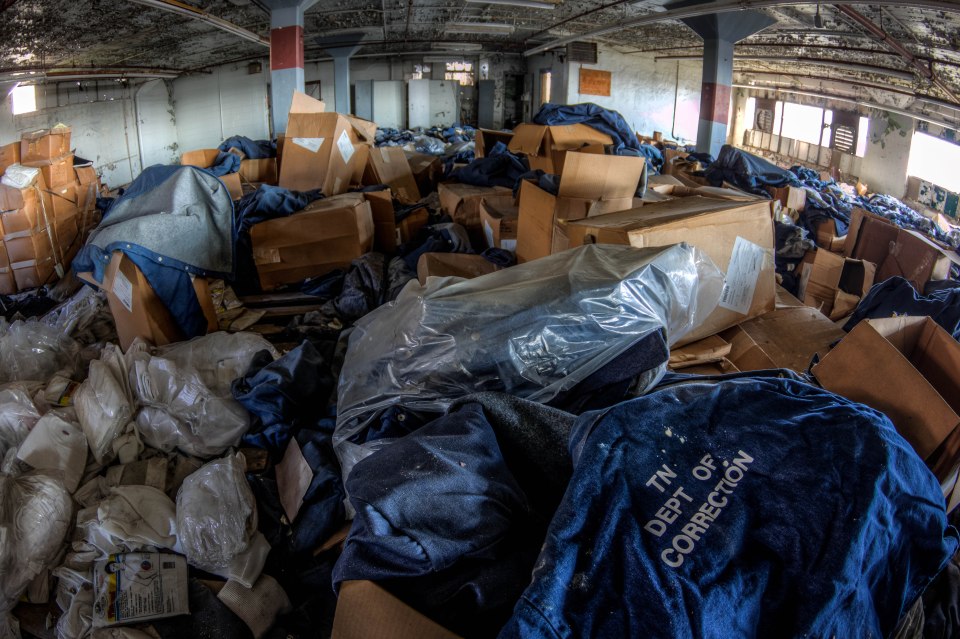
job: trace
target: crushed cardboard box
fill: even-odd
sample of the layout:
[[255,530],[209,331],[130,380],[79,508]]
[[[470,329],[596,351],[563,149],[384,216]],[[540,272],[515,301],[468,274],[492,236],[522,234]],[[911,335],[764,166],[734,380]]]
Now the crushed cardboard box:
[[483,187],[453,182],[446,182],[438,185],[437,191],[442,211],[451,217],[454,222],[463,226],[469,232],[471,241],[478,246],[482,246],[483,234],[480,218],[480,201],[485,197],[511,193],[510,190],[502,187]]
[[822,249],[816,251],[812,263],[804,264],[800,273],[799,294],[805,304],[819,310],[832,320],[837,320],[851,314],[861,299],[873,285],[876,270],[876,266],[868,261],[849,258]]
[[444,170],[443,164],[438,156],[408,151],[404,151],[406,158],[418,187],[421,196],[435,192],[441,179],[443,178]]
[[625,244],[641,248],[668,245],[685,242],[702,250],[727,277],[719,305],[696,330],[679,340],[681,345],[704,338],[752,317],[775,310],[775,274],[773,224],[766,201],[737,202],[704,197],[697,195],[572,222],[567,227],[571,247],[591,243]]
[[[181,157],[181,165],[188,166],[194,166],[198,168],[207,169],[211,168],[215,163],[221,151],[217,149],[202,149],[183,153]],[[232,200],[239,200],[243,195],[241,182],[239,173],[231,173],[219,177],[226,187]]]
[[458,277],[470,279],[496,271],[498,267],[479,255],[456,253],[424,253],[419,259],[417,265],[417,275],[421,284],[425,284],[428,277]]
[[364,197],[370,205],[372,217],[375,229],[374,250],[388,254],[394,254],[398,247],[414,238],[422,227],[426,225],[429,219],[429,212],[425,207],[412,210],[401,220],[397,222],[391,191],[387,189],[382,191],[364,192]]
[[346,268],[355,259],[373,249],[374,225],[370,205],[362,193],[342,195],[315,201],[302,210],[290,216],[265,221],[253,226],[251,232],[253,255],[262,288],[268,290],[286,284],[296,283],[308,278],[320,276],[338,268]]
[[368,160],[362,183],[369,185],[387,185],[398,200],[404,204],[414,204],[421,199],[420,191],[408,160],[403,150],[399,147],[373,147],[368,154]]
[[614,144],[611,137],[585,124],[548,126],[524,123],[516,126],[513,132],[513,136],[507,145],[510,152],[526,156],[531,170],[539,169],[551,174],[563,174],[566,158],[569,151],[604,155],[604,146]]
[[517,242],[517,233],[519,214],[519,208],[512,194],[483,197],[480,203],[481,220],[487,248],[499,248],[516,252]]

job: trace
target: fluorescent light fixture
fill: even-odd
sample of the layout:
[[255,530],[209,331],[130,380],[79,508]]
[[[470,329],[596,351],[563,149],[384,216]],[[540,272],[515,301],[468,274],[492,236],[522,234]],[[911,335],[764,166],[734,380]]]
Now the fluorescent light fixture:
[[515,29],[514,25],[501,23],[459,22],[447,24],[445,31],[452,33],[483,34],[501,34],[505,35],[512,34]]
[[431,45],[434,50],[439,51],[451,51],[455,52],[470,51],[481,51],[484,46],[480,43],[474,43],[467,42],[463,43],[434,43]]
[[556,5],[550,2],[538,0],[464,0],[468,3],[503,5],[518,7],[537,9],[551,10],[555,9]]

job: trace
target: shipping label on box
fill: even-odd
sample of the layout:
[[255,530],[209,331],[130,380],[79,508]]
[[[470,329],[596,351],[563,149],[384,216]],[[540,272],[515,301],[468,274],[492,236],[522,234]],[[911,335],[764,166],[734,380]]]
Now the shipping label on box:
[[163,553],[123,553],[110,555],[94,564],[94,583],[93,626],[98,628],[116,625],[142,622],[189,613],[189,598],[188,575],[186,560],[183,556]]

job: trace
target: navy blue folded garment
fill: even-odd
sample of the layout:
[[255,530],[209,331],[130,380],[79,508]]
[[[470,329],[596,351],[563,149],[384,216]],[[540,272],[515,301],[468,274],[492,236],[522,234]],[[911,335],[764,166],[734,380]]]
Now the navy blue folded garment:
[[452,177],[465,184],[488,187],[499,186],[513,189],[521,178],[529,169],[525,160],[509,152],[503,142],[498,142],[485,157],[475,159],[466,166],[452,173]]
[[960,282],[955,282],[953,287],[932,292],[929,296],[920,295],[908,281],[901,277],[895,276],[874,285],[862,299],[842,329],[849,332],[862,320],[906,315],[913,316],[929,316],[956,339],[960,340]]
[[416,270],[418,260],[423,254],[431,252],[458,253],[474,253],[467,232],[461,225],[451,222],[422,227],[415,238],[398,248],[399,255],[411,271]]
[[225,175],[238,172],[240,168],[241,160],[239,156],[235,154],[221,151],[217,156],[213,165],[206,169],[217,177],[221,177]]
[[434,421],[355,464],[345,487],[357,515],[332,576],[337,589],[343,581],[363,579],[376,581],[418,609],[461,634],[475,635],[482,626],[488,636],[503,624],[525,584],[541,539],[530,539],[530,509],[525,496],[506,465],[496,437],[479,404],[472,403]]
[[659,173],[663,166],[664,160],[662,152],[657,148],[648,144],[641,144],[639,150],[640,154],[647,159],[648,164],[650,168]]
[[194,290],[190,276],[231,278],[235,271],[235,261],[233,204],[225,185],[209,171],[190,166],[169,166],[155,165],[144,170],[119,197],[111,203],[100,225],[93,231],[73,262],[73,272],[92,272],[95,280],[101,283],[113,251],[121,251],[136,264],[187,338],[205,334],[208,324]]
[[280,187],[262,184],[255,191],[244,196],[237,202],[235,211],[236,245],[236,276],[231,282],[236,292],[240,294],[258,293],[261,289],[259,278],[253,258],[250,230],[255,224],[268,220],[289,216],[303,209],[310,203],[324,196],[319,190],[304,192],[291,191]]
[[794,174],[760,157],[729,145],[723,145],[716,160],[705,169],[705,176],[713,186],[721,186],[725,181],[733,184],[742,190],[769,198],[769,194],[764,188],[768,186],[779,187],[788,185],[799,186],[800,182]]
[[619,112],[604,108],[592,103],[586,103],[571,105],[566,105],[547,103],[542,106],[540,110],[533,118],[533,123],[550,126],[582,123],[610,136],[614,141],[614,151],[617,155],[624,149],[632,149],[637,152],[641,151],[639,140]]
[[662,385],[652,393],[606,410],[581,415],[569,440],[574,470],[566,493],[551,523],[530,583],[500,635],[502,639],[521,637],[885,637],[958,548],[958,533],[947,524],[942,494],[935,479],[885,415],[792,378],[738,376],[705,381],[695,378]]
[[263,159],[276,157],[276,143],[268,140],[253,140],[244,136],[232,136],[219,145],[218,150],[226,152],[233,148],[235,148],[243,152],[247,159]]

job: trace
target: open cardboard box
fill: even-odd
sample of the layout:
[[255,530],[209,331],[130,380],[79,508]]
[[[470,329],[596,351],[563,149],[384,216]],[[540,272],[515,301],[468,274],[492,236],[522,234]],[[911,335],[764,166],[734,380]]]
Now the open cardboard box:
[[480,218],[480,202],[485,197],[509,194],[511,190],[503,187],[484,187],[452,182],[445,182],[438,185],[438,194],[442,211],[451,217],[454,222],[461,225],[468,231],[472,243],[479,247],[483,242],[483,233]]
[[377,147],[370,150],[366,167],[363,177],[363,183],[367,185],[387,185],[400,202],[404,204],[414,204],[421,199],[419,188],[406,155],[400,147]]
[[417,265],[417,275],[421,284],[425,284],[428,277],[447,277],[452,276],[470,279],[491,273],[499,269],[495,265],[479,255],[459,253],[425,253],[419,257]]
[[517,233],[519,217],[519,208],[515,199],[512,194],[506,194],[486,197],[482,199],[480,204],[481,220],[487,248],[501,248],[515,253],[517,245]]
[[960,451],[960,343],[928,317],[902,316],[862,321],[812,368],[812,373],[824,388],[881,411],[889,417],[899,432],[925,461],[940,481],[947,479],[955,469]]
[[276,185],[278,178],[276,158],[262,158],[258,159],[242,159],[239,174],[242,180],[254,184],[261,184]]
[[509,145],[514,136],[514,132],[504,131],[499,131],[487,129],[477,129],[475,136],[475,157],[480,158],[485,157],[493,148],[497,142],[502,142],[509,147]]
[[268,220],[255,225],[251,229],[253,255],[262,288],[268,290],[282,285],[300,282],[307,278],[320,276],[338,268],[346,268],[351,261],[372,250],[375,229],[370,205],[363,193],[347,194],[315,201],[302,210],[290,216]]
[[803,265],[800,277],[799,295],[806,305],[816,308],[832,320],[838,320],[851,314],[861,299],[873,285],[875,276],[876,266],[868,261],[847,258],[824,249],[815,251],[813,262]]
[[520,189],[516,255],[519,262],[531,261],[569,248],[565,225],[572,221],[629,209],[634,205],[634,194],[648,167],[644,158],[583,153],[568,153],[556,196],[549,193],[531,181],[524,181]]
[[443,164],[438,156],[408,151],[404,151],[406,158],[418,187],[420,194],[429,194],[437,190],[438,185],[443,176],[444,170]]
[[388,189],[380,191],[367,192],[363,194],[370,206],[374,227],[374,250],[389,254],[395,253],[398,246],[413,239],[422,227],[426,225],[429,219],[428,209],[424,207],[412,211],[402,220],[397,222],[393,204],[391,191]]
[[279,168],[279,186],[292,190],[303,191],[319,189],[328,197],[346,192],[352,184],[360,184],[370,148],[375,140],[376,125],[361,119],[332,112],[325,112],[325,103],[295,91],[290,109]]
[[784,187],[768,187],[767,191],[771,194],[772,198],[781,202],[784,208],[791,209],[797,211],[804,211],[806,203],[806,191],[803,187],[786,186]]
[[[115,321],[120,345],[125,351],[135,338],[139,337],[156,346],[165,345],[186,339],[169,310],[156,294],[138,267],[123,252],[115,251],[105,270],[102,283],[95,280],[91,272],[78,273],[76,277],[105,291],[111,313]],[[218,323],[207,280],[203,278],[192,278],[195,293],[208,323],[207,331],[217,331]]]
[[876,281],[883,281],[894,276],[901,276],[912,284],[917,291],[922,293],[927,282],[931,280],[947,279],[951,266],[960,263],[960,257],[953,251],[937,243],[920,233],[900,228],[891,221],[858,208],[854,208],[851,217],[851,221],[844,246],[844,255],[856,259],[863,259],[876,264]]
[[563,174],[567,153],[571,151],[604,155],[604,146],[614,144],[611,137],[585,124],[580,123],[570,125],[548,126],[524,123],[515,127],[512,137],[508,144],[508,150],[513,153],[527,156],[531,170],[541,169],[550,174]]
[[685,242],[702,250],[726,276],[726,284],[719,306],[693,331],[679,340],[679,346],[701,339],[748,319],[774,310],[776,300],[773,225],[767,200],[744,202],[707,198],[697,195],[571,222],[566,226],[571,247],[589,243],[629,245],[640,248],[664,246]]
[[[221,152],[217,149],[202,149],[183,153],[181,157],[181,165],[188,166],[193,166],[204,169],[208,169],[213,166],[217,158]],[[238,200],[243,196],[241,181],[239,173],[231,173],[219,177],[226,187],[232,200]]]

